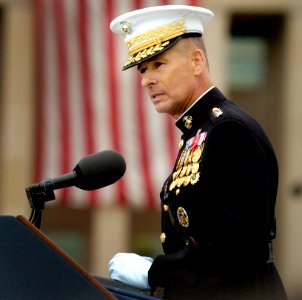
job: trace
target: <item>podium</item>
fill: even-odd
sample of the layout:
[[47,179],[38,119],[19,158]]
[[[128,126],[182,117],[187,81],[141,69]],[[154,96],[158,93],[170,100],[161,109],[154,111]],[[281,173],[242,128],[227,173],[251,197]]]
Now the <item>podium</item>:
[[[40,230],[35,227],[22,216],[0,216],[0,299],[11,300],[25,299],[36,300],[54,300],[75,300],[80,299],[91,300],[96,299],[100,300],[105,299],[113,300],[120,299],[144,299],[145,297],[139,293],[129,292],[120,289],[112,288],[111,292],[101,283],[88,273],[78,264],[62,250],[51,241]],[[155,299],[157,298],[147,296],[146,299]]]

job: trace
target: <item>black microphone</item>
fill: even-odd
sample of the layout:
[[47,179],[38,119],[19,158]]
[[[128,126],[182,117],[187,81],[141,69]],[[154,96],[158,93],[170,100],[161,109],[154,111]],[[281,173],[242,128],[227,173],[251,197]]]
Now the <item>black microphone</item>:
[[75,167],[72,172],[53,178],[42,180],[38,185],[47,189],[51,188],[55,190],[71,186],[75,186],[83,190],[95,190],[112,184],[119,180],[124,175],[126,168],[126,164],[124,158],[117,152],[110,150],[106,150],[101,152],[89,155],[81,159]]
[[32,211],[30,218],[31,223],[40,229],[42,211],[44,208],[44,203],[47,201],[54,200],[55,198],[54,190],[72,186],[75,186],[84,190],[94,190],[113,184],[124,175],[126,168],[126,164],[124,158],[117,152],[110,150],[106,150],[101,152],[89,155],[81,159],[71,172],[52,179],[52,178],[43,180],[39,183],[33,184],[26,188],[26,192]]
[[32,207],[32,197],[44,199],[43,202],[55,199],[53,192],[53,190],[74,186],[84,190],[94,190],[113,184],[124,175],[126,168],[126,164],[124,158],[118,153],[112,150],[106,150],[101,152],[89,155],[81,159],[71,172],[54,178],[44,179],[39,183],[33,184],[25,188]]

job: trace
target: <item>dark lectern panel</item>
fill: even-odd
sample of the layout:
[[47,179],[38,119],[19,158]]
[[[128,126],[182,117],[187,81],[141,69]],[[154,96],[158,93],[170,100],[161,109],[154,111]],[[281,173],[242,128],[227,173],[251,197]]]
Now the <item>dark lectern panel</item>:
[[87,300],[94,299],[116,299],[110,292],[86,272],[61,250],[48,240],[47,237],[29,223],[22,217],[0,216],[0,299],[40,299],[71,300],[83,299]]

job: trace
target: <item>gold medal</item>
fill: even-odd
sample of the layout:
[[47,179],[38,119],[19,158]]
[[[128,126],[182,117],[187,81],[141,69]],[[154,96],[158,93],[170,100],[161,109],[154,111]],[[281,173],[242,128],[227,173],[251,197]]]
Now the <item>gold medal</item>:
[[196,174],[198,172],[199,168],[199,163],[195,162],[197,163],[193,163],[192,166],[192,170],[190,171],[194,174]]
[[184,176],[186,174],[187,166],[183,166],[180,173],[180,178]]
[[179,158],[177,163],[176,170],[180,169],[183,165],[183,163],[185,158],[186,152],[186,150],[183,150]]
[[171,185],[170,183],[169,191],[172,191],[176,186],[176,180],[175,180],[173,181],[172,181]]
[[186,176],[189,176],[191,173],[192,169],[192,165],[190,163],[187,167],[186,172]]
[[189,150],[191,149],[187,150],[186,156],[184,161],[184,165],[188,165],[190,163],[191,159],[191,150]]
[[196,163],[197,162],[198,162],[201,156],[202,152],[200,148],[197,148],[192,154],[192,162]]
[[190,183],[191,179],[191,176],[186,176],[184,181],[183,185],[186,186]]
[[179,178],[177,182],[177,187],[180,188],[183,184],[185,180],[185,178],[183,177],[181,178]]

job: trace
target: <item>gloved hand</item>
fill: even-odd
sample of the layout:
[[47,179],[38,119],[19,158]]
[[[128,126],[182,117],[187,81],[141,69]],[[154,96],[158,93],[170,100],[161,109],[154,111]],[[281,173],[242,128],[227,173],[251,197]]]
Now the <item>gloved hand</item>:
[[150,289],[148,282],[148,272],[153,261],[151,257],[140,256],[134,253],[118,253],[110,260],[108,265],[109,267],[109,271],[111,278],[119,281],[123,283],[139,289]]

